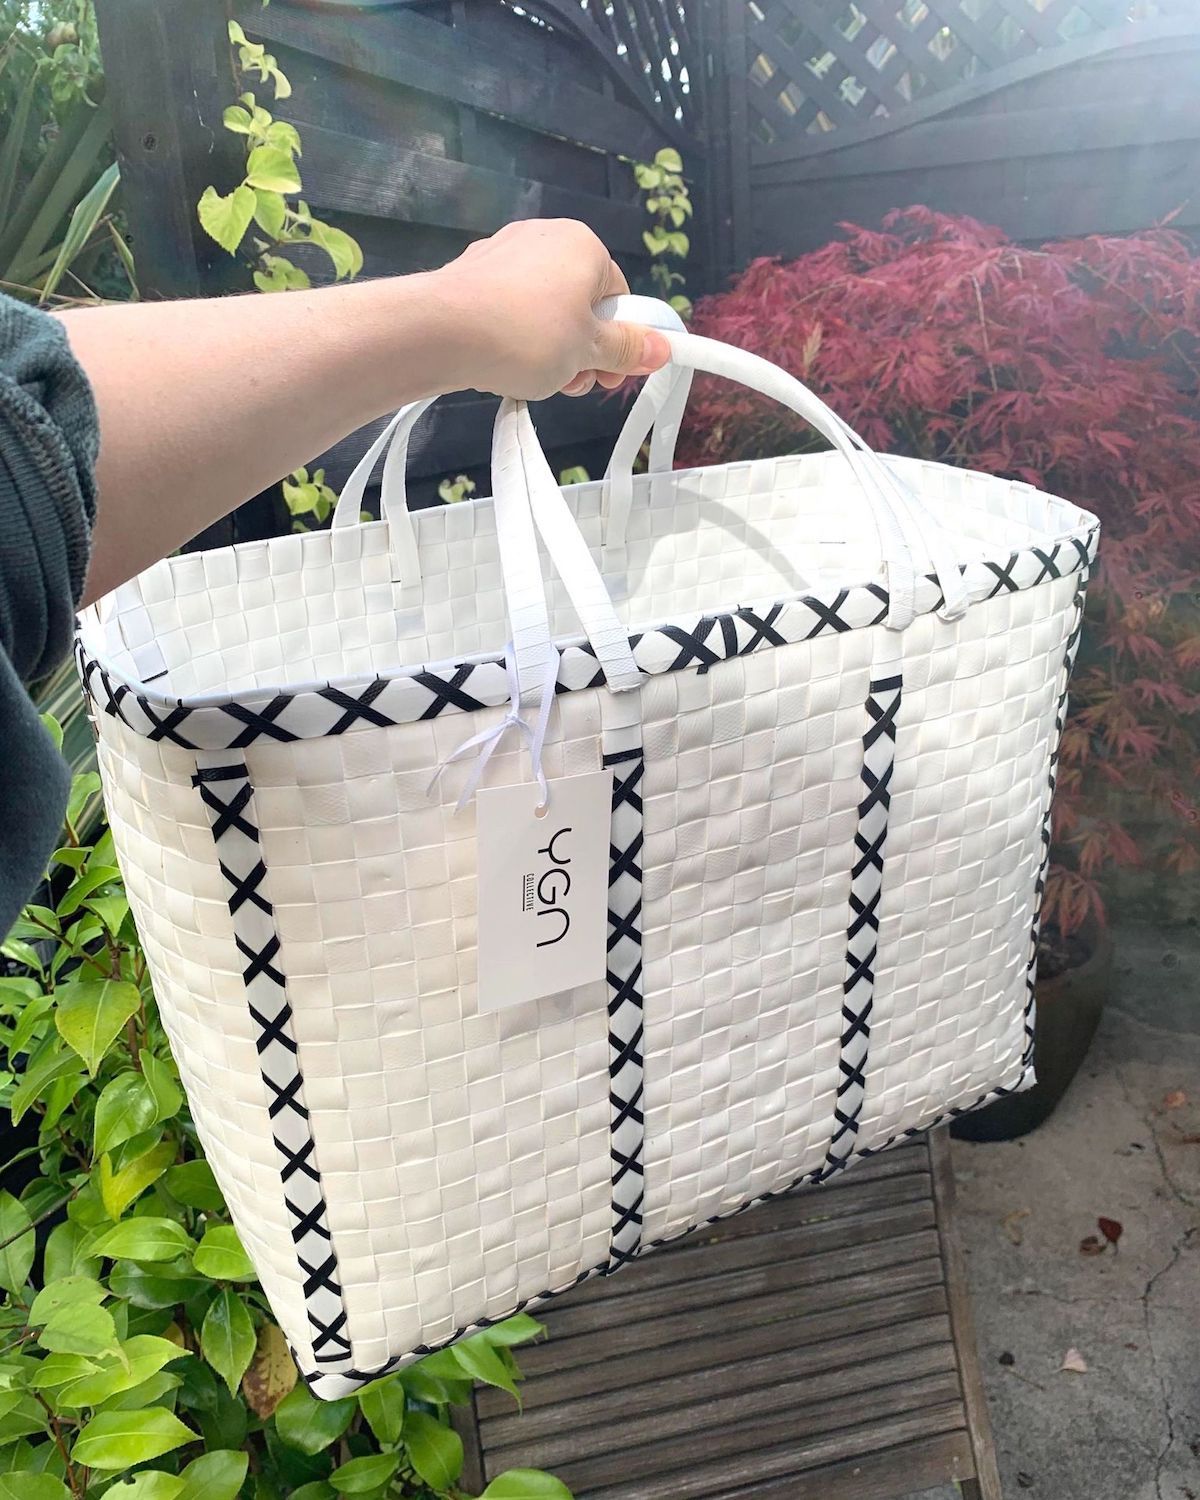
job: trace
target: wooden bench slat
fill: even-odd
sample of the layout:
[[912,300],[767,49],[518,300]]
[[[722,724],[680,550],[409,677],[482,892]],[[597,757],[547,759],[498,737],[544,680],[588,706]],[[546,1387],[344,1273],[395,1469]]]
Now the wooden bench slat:
[[940,1374],[958,1378],[953,1346],[939,1342],[892,1354],[868,1363],[850,1362],[816,1375],[806,1374],[790,1380],[780,1378],[772,1360],[748,1367],[740,1381],[724,1379],[716,1395],[694,1400],[687,1380],[668,1382],[669,1390],[640,1386],[604,1397],[531,1408],[482,1424],[481,1431],[493,1467],[528,1466],[536,1443],[538,1465],[552,1470],[574,1457],[682,1434],[691,1435],[779,1410],[801,1411],[819,1403],[893,1385],[905,1387],[922,1377]]
[[707,1495],[704,1500],[895,1500],[900,1482],[906,1490],[923,1490],[946,1482],[947,1478],[968,1478],[971,1473],[971,1444],[966,1433],[955,1431],[899,1445],[882,1452],[843,1461],[807,1474],[790,1475],[777,1481]]
[[[782,1410],[762,1406],[740,1412],[714,1410],[712,1422],[702,1427],[705,1467],[720,1459],[751,1458],[764,1449],[819,1436],[832,1442],[842,1435],[849,1444],[860,1441],[864,1423],[957,1402],[960,1426],[967,1425],[955,1370],[943,1370],[912,1378],[904,1383],[857,1391],[851,1400],[841,1395]],[[622,1481],[631,1471],[640,1474],[644,1482],[694,1465],[697,1451],[696,1430],[669,1435],[642,1424],[635,1430],[612,1433],[599,1451],[588,1447],[586,1431],[573,1443],[570,1436],[531,1441],[488,1457],[496,1472],[508,1466],[553,1469],[568,1485],[595,1487]]]
[[[852,1368],[896,1354],[934,1345],[950,1348],[950,1325],[947,1316],[934,1312],[899,1325],[887,1325],[821,1341],[813,1345],[797,1344],[792,1325],[779,1325],[723,1340],[717,1350],[707,1346],[700,1351],[676,1350],[667,1358],[632,1357],[616,1361],[619,1379],[606,1390],[618,1411],[625,1410],[628,1392],[641,1392],[641,1400],[653,1400],[646,1392],[669,1374],[671,1390],[678,1389],[697,1400],[758,1379],[765,1366],[771,1378],[782,1380]],[[523,1391],[526,1412],[564,1406],[581,1399],[597,1404],[606,1397],[594,1368],[578,1368],[539,1383],[527,1382]],[[476,1391],[478,1412],[483,1419],[512,1413],[512,1398],[487,1387]]]
[[763,1480],[799,1473],[916,1438],[966,1428],[961,1398],[890,1416],[874,1413],[872,1402],[864,1402],[865,1422],[854,1427],[797,1439],[789,1437],[788,1417],[747,1425],[738,1434],[743,1451],[726,1456],[711,1456],[708,1450],[709,1434],[705,1438],[703,1462],[697,1463],[698,1449],[695,1440],[671,1450],[679,1466],[669,1472],[647,1473],[647,1466],[655,1463],[655,1448],[627,1450],[615,1464],[610,1459],[561,1467],[559,1475],[579,1500],[694,1500],[711,1495],[715,1487],[756,1484]]

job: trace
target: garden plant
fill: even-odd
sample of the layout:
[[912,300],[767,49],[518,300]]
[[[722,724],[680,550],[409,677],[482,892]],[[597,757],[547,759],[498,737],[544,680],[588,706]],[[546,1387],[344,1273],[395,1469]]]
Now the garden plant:
[[[1092,237],[1028,248],[973,220],[912,208],[892,215],[880,233],[845,225],[843,238],[790,263],[756,260],[723,292],[696,304],[694,331],[740,345],[790,369],[820,393],[875,448],[1021,479],[1096,511],[1103,524],[1099,563],[1090,583],[1081,656],[1073,679],[1055,803],[1055,842],[1045,917],[1063,935],[1104,914],[1102,875],[1152,861],[1175,878],[1200,870],[1200,610],[1200,262],[1184,239],[1165,228],[1125,237]],[[699,381],[680,448],[684,462],[703,463],[803,450],[814,438],[799,417],[744,390],[706,378]],[[1149,851],[1130,830],[1131,813],[1160,830]]]

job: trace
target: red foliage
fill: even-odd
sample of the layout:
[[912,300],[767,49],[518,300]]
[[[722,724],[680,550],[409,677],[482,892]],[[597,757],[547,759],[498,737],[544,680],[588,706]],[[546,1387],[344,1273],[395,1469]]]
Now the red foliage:
[[[1200,262],[1183,238],[1166,230],[1019,247],[994,228],[914,207],[891,215],[880,234],[844,225],[846,237],[789,264],[757,259],[726,292],[697,304],[694,330],[754,351],[806,379],[872,446],[1025,480],[1094,510],[1104,523],[1100,564],[1090,586],[1085,635],[1073,685],[1055,816],[1056,844],[1047,913],[1069,931],[1090,912],[1103,913],[1096,879],[1107,868],[1141,862],[1139,847],[1113,813],[1112,790],[1144,796],[1171,829],[1164,865],[1179,872],[1200,868],[1200,814],[1195,793],[1200,771],[1200,483]],[[707,463],[793,451],[816,445],[801,419],[742,389],[702,378],[680,447],[684,462]]]

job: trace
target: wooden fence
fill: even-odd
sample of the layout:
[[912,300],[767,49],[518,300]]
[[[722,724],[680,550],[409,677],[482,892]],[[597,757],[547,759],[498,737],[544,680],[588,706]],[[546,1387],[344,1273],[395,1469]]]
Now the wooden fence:
[[916,203],[993,222],[1021,240],[1145,228],[1173,214],[1180,228],[1200,229],[1200,6],[1189,0],[730,0],[732,15],[725,62],[735,107],[731,146],[740,198],[733,211],[735,260],[759,254],[796,255],[826,242],[843,220],[877,227],[887,210]]
[[[442,264],[474,239],[517,217],[568,216],[585,220],[605,239],[634,282],[649,269],[641,232],[649,226],[628,160],[647,160],[666,144],[679,148],[693,184],[698,218],[688,283],[702,287],[713,252],[700,83],[704,70],[702,42],[679,0],[622,0],[588,7],[577,0],[537,0],[536,13],[500,0],[356,0],[276,0],[266,9],[255,0],[97,0],[109,93],[115,100],[124,196],[144,296],[202,295],[249,286],[249,268],[215,246],[200,230],[195,205],[209,182],[224,192],[242,176],[242,143],[221,126],[222,111],[242,90],[226,35],[229,16],[270,47],[294,90],[277,112],[297,125],[302,138],[304,196],[322,216],[352,232],[364,249],[366,275],[412,271]],[[439,476],[486,469],[493,402],[466,394],[438,404],[416,437],[410,467],[416,495],[428,498]],[[553,460],[599,467],[624,410],[618,401],[555,399],[538,419]],[[279,524],[279,514],[253,504],[204,542],[258,534]],[[328,456],[332,482],[340,480],[365,441],[360,434]]]

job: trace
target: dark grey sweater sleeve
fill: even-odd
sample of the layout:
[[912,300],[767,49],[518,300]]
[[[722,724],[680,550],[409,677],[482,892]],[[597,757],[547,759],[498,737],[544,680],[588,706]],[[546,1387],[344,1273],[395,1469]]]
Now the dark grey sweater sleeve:
[[49,853],[56,847],[69,788],[69,771],[42,725],[24,685],[46,676],[70,650],[75,608],[83,588],[96,505],[94,471],[98,448],[98,425],[92,393],[57,319],[0,295],[0,746],[0,932],[4,934],[39,880]]

